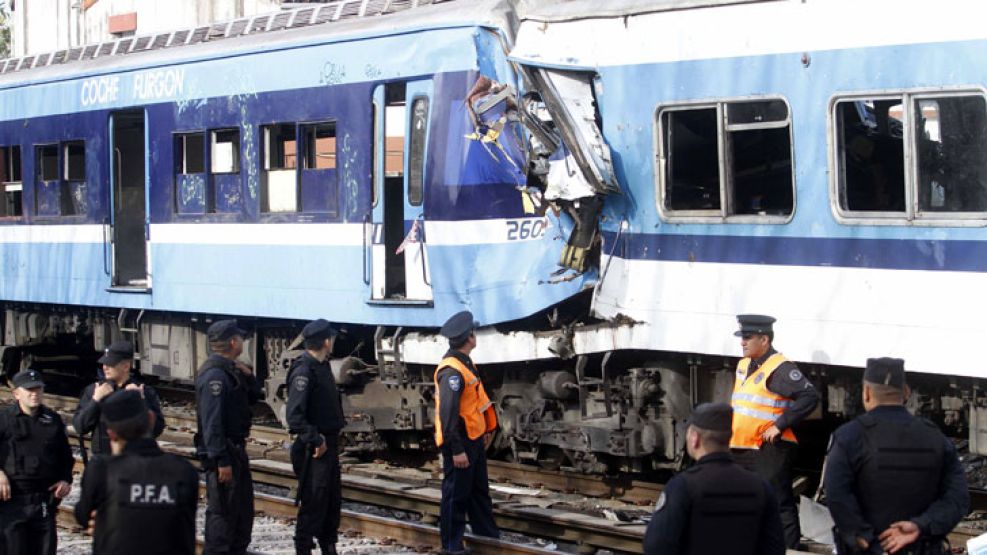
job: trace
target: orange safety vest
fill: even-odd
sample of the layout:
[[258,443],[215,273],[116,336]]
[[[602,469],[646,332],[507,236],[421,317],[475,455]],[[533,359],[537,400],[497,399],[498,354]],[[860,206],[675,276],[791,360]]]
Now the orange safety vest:
[[[731,402],[733,409],[732,435],[730,443],[730,448],[760,448],[762,441],[761,434],[788,408],[792,405],[793,401],[770,391],[766,385],[771,374],[787,359],[779,353],[775,353],[748,378],[747,373],[751,360],[745,357],[738,364]],[[797,439],[791,429],[782,430],[782,439],[797,443]]]
[[480,380],[461,361],[454,357],[447,357],[441,361],[437,367],[433,376],[436,390],[435,400],[436,404],[434,420],[436,445],[440,446],[444,443],[440,418],[440,400],[438,378],[439,369],[450,367],[460,372],[465,385],[461,391],[459,413],[465,424],[466,434],[472,441],[480,437],[485,433],[493,431],[497,424],[495,410]]

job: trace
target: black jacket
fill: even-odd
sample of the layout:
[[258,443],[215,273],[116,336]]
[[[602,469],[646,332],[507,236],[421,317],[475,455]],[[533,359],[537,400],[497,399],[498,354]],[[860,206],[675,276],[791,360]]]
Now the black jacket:
[[214,353],[206,361],[199,370],[196,382],[196,403],[198,426],[197,451],[200,457],[206,460],[207,465],[220,466],[229,466],[231,462],[227,447],[227,442],[242,443],[249,434],[252,418],[251,405],[264,396],[254,376],[245,374],[236,368],[234,362]]
[[75,508],[75,516],[80,525],[86,526],[93,510],[97,510],[93,548],[94,555],[126,555],[138,553],[149,555],[193,555],[195,551],[195,520],[198,496],[198,473],[190,463],[178,456],[162,452],[154,440],[147,438],[129,442],[120,455],[94,458],[83,475],[81,494]]
[[730,453],[721,452],[705,455],[693,466],[672,478],[665,487],[646,531],[644,542],[644,553],[648,555],[707,555],[717,553],[736,555],[784,555],[785,549],[777,501],[770,487],[763,479],[733,463]]
[[[86,387],[81,395],[79,404],[72,420],[73,426],[78,434],[92,434],[91,445],[92,454],[102,454],[110,452],[110,445],[105,425],[101,421],[101,414],[100,403],[93,401],[93,394],[96,386],[106,381],[102,380]],[[144,385],[144,398],[149,408],[155,415],[155,421],[152,434],[155,438],[161,435],[166,425],[162,414],[159,397],[154,388],[148,385]],[[122,387],[132,384],[142,385],[132,377]],[[112,382],[114,391],[122,389]]]
[[870,543],[872,549],[864,553],[881,553],[878,537],[892,521],[909,520],[917,524],[921,530],[920,539],[943,538],[969,511],[969,496],[964,471],[952,443],[931,422],[912,416],[904,406],[880,406],[838,428],[832,436],[825,469],[825,483],[827,502],[838,531],[838,540],[852,546],[858,537]]
[[72,482],[72,470],[74,461],[62,419],[57,413],[42,405],[34,416],[21,412],[17,403],[0,408],[0,466],[10,481],[12,495],[44,493],[58,481]]
[[286,413],[287,422],[291,432],[297,434],[300,441],[315,446],[323,444],[320,435],[337,434],[346,425],[342,406],[342,400],[334,379],[328,360],[321,362],[306,352],[294,360],[287,378],[288,395]]

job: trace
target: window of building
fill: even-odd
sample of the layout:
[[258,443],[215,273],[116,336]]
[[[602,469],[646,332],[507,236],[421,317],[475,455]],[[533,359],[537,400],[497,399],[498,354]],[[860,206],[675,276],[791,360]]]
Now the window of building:
[[14,146],[0,147],[0,187],[3,193],[3,197],[0,203],[0,217],[17,217],[23,215],[22,198],[23,189],[21,172],[22,172],[21,150],[19,144]]
[[409,148],[409,156],[408,203],[415,206],[421,205],[423,200],[424,172],[429,110],[429,103],[428,98],[420,97],[414,99],[412,106],[411,134]]
[[214,130],[211,134],[211,173],[217,174],[224,173],[239,173],[240,169],[240,134],[239,129]]
[[780,99],[726,101],[682,106],[661,107],[658,112],[658,168],[660,211],[668,219],[692,218],[721,220],[727,218],[752,217],[769,221],[786,221],[794,211],[794,181],[790,115],[788,105]]
[[896,220],[984,218],[987,213],[987,103],[982,93],[907,93],[838,99],[834,102],[835,144],[836,149],[835,196],[839,212],[843,217]]

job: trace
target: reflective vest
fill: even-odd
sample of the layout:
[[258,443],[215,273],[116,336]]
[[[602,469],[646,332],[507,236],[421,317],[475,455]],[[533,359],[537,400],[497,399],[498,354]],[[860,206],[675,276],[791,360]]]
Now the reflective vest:
[[[776,353],[768,358],[751,376],[747,377],[747,370],[751,362],[751,358],[744,358],[738,364],[731,402],[734,411],[732,427],[733,431],[730,446],[734,448],[760,448],[762,441],[761,436],[792,403],[790,399],[771,392],[766,385],[772,373],[786,360],[783,355]],[[797,443],[795,435],[790,428],[782,431],[781,439]]]
[[[495,410],[480,380],[458,359],[454,357],[447,357],[441,361],[435,371],[433,378],[437,392],[439,391],[438,376],[439,370],[445,367],[450,367],[460,372],[464,383],[460,396],[459,414],[465,424],[465,432],[469,439],[474,440],[495,429],[497,424]],[[443,438],[440,417],[440,395],[436,394],[435,399],[436,404],[434,420],[436,445],[440,447],[443,443]]]

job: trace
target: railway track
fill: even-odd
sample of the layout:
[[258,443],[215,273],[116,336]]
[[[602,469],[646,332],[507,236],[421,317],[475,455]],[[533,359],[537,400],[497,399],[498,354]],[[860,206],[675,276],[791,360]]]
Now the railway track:
[[[619,518],[627,511],[602,509],[591,512],[558,508],[541,496],[542,491],[567,492],[603,500],[620,500],[625,508],[652,504],[660,493],[661,484],[626,479],[572,474],[497,461],[489,461],[489,472],[497,522],[502,529],[530,536],[578,545],[585,549],[605,549],[628,553],[640,553],[645,525],[639,520]],[[397,543],[414,542],[414,537],[425,538],[418,543],[438,545],[438,528],[427,525],[438,521],[441,475],[438,469],[400,469],[378,464],[343,464],[343,496],[345,500],[421,514],[423,524],[404,521],[400,528],[388,519],[378,522],[347,510],[343,526],[373,536],[395,533]],[[257,426],[252,429],[251,458],[252,474],[256,483],[280,487],[292,493],[297,483],[286,455],[287,433],[281,428]],[[192,459],[191,432],[195,427],[195,418],[178,408],[166,407],[164,411],[169,427],[160,439],[164,449]],[[290,498],[256,493],[257,511],[273,516],[294,517],[297,511]],[[984,532],[978,528],[961,525],[950,535],[954,545],[965,545],[965,541]],[[46,395],[46,405],[62,411],[73,411],[77,403],[75,398]],[[977,510],[987,509],[987,491],[971,489],[972,505]],[[479,547],[487,539],[475,537],[476,553],[488,552]],[[533,547],[521,546],[528,553],[547,552]],[[10,392],[2,391],[0,402],[10,400]],[[498,545],[495,552],[506,553],[503,546]]]

